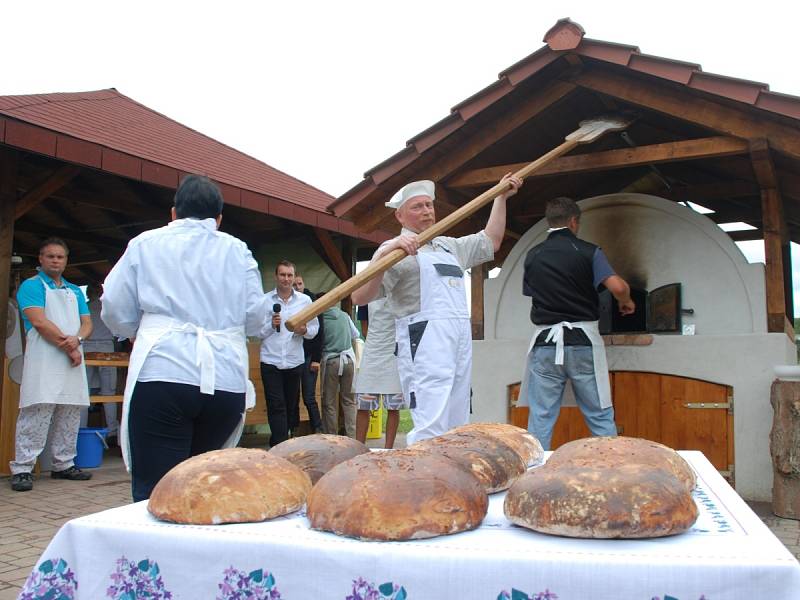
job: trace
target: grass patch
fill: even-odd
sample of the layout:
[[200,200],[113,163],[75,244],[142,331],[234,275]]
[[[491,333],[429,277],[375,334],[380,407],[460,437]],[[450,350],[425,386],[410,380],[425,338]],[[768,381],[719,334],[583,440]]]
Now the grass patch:
[[[407,434],[413,427],[413,423],[409,409],[404,409],[400,411],[400,417],[398,431],[400,433]],[[382,412],[382,431],[386,432],[386,424],[388,411],[384,410]]]

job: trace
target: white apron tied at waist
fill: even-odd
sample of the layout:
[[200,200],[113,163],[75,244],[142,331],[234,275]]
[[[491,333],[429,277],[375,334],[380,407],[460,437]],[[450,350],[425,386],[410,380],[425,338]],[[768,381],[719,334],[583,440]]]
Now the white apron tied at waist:
[[333,358],[340,358],[338,372],[337,374],[340,378],[344,372],[345,365],[349,363],[353,364],[355,369],[356,359],[354,350],[352,347],[339,353],[334,352],[323,355],[322,362],[324,364],[329,360]]
[[554,342],[556,347],[555,358],[555,365],[564,365],[564,344],[563,339],[565,327],[571,330],[575,328],[582,329],[591,343],[592,349],[596,384],[601,408],[607,408],[612,407],[610,381],[604,342],[599,330],[599,321],[572,322],[563,321],[557,324],[547,325],[534,324],[534,328],[526,357],[525,366],[520,388],[518,406],[528,406],[528,387],[530,378],[529,361],[530,354],[533,350],[537,339],[541,332],[549,329],[545,341]]
[[[219,330],[208,330],[191,323],[186,323],[164,315],[145,313],[142,317],[130,357],[123,402],[123,416],[120,426],[120,444],[126,468],[130,471],[130,449],[128,433],[128,419],[131,397],[139,375],[147,357],[161,338],[170,333],[187,333],[196,335],[196,363],[200,371],[200,391],[204,394],[213,394],[215,390],[216,376],[216,368],[214,352],[210,340],[216,340],[229,343],[236,353],[242,369],[242,375],[245,387],[245,410],[249,411],[255,406],[256,396],[254,387],[249,378],[249,360],[244,327],[240,326]],[[245,413],[240,423],[223,447],[232,447],[237,444],[244,426]]]

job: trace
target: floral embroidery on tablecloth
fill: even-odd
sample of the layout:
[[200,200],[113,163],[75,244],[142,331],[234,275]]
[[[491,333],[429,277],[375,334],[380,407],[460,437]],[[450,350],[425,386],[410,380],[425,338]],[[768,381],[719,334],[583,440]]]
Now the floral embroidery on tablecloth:
[[[664,595],[663,600],[680,600],[677,598],[669,595]],[[653,596],[650,600],[662,600],[661,597],[657,596]],[[702,594],[698,600],[708,600],[706,596]]]
[[511,592],[503,591],[497,596],[497,600],[558,600],[557,594],[546,589],[542,592],[537,593],[530,596],[526,593],[516,589],[512,588]]
[[28,577],[17,600],[74,600],[78,585],[74,572],[70,569],[67,562],[61,558],[54,558],[43,561]]
[[281,595],[275,586],[275,578],[271,573],[263,569],[254,570],[249,573],[237,569],[232,566],[224,570],[224,581],[218,584],[219,590],[216,600],[281,600]]
[[387,582],[377,586],[360,577],[354,581],[351,594],[346,596],[345,600],[406,600],[407,596],[406,590],[401,586],[392,582]]
[[115,600],[137,600],[141,598],[146,598],[150,600],[169,600],[173,598],[173,594],[165,588],[161,574],[157,563],[148,559],[144,559],[138,562],[130,561],[123,556],[116,561],[115,572],[110,575],[111,584],[106,591],[106,596]]

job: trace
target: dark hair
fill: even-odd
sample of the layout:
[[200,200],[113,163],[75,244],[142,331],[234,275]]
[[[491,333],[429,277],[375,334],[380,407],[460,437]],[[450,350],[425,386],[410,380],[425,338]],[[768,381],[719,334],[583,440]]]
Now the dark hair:
[[569,220],[573,217],[580,219],[581,212],[580,208],[575,201],[567,197],[558,197],[548,201],[545,210],[545,217],[550,227],[564,227],[568,225]]
[[295,264],[285,259],[278,262],[275,269],[275,273],[277,274],[278,270],[278,268],[282,266],[287,267],[291,267],[295,273],[296,276],[296,268]]
[[180,184],[175,194],[174,203],[177,218],[195,218],[200,219],[215,218],[222,213],[223,203],[222,195],[217,185],[205,176],[190,174],[185,177]]
[[58,245],[62,247],[67,255],[69,255],[69,249],[66,243],[63,239],[56,237],[50,237],[42,241],[39,247],[39,254],[42,254],[44,248],[50,245]]

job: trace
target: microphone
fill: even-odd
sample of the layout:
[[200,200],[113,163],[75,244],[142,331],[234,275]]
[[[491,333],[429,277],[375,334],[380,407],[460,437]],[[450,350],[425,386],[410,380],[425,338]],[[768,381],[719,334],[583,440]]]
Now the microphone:
[[[275,303],[274,305],[273,303],[273,313],[279,314],[281,311],[281,306],[279,303]],[[280,324],[278,324],[275,328],[276,332],[280,332]]]

